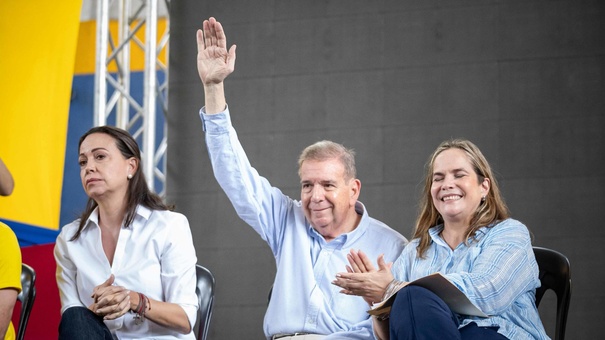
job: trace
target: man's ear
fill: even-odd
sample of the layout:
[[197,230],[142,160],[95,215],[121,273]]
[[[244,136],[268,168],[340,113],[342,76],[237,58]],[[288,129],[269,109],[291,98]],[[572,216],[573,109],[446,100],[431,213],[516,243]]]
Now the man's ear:
[[351,179],[350,182],[350,197],[354,206],[355,203],[359,198],[361,187],[361,183],[359,179]]

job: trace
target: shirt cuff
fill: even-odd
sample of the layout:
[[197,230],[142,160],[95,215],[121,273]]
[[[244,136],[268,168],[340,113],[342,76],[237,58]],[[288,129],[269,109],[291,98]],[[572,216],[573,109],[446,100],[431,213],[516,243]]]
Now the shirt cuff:
[[220,132],[224,132],[228,131],[229,127],[231,126],[231,122],[228,105],[227,105],[224,111],[214,114],[207,114],[205,111],[205,106],[200,109],[199,113],[202,123],[204,132],[215,133]]

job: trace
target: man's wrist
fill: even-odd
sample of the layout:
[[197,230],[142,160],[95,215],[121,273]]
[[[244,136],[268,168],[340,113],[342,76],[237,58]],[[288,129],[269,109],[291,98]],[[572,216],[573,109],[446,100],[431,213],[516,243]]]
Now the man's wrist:
[[205,108],[206,114],[214,114],[219,113],[225,110],[226,106],[226,101],[224,93],[223,82],[216,84],[204,84]]

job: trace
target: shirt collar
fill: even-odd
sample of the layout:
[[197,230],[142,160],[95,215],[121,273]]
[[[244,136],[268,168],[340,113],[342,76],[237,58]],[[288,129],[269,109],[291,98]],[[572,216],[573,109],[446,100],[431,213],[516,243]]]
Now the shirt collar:
[[[444,224],[439,224],[429,229],[429,236],[431,237],[432,241],[438,244],[442,245],[447,246],[441,236],[439,235],[444,228]],[[475,235],[468,238],[466,243],[470,244],[481,239],[487,234],[488,230],[494,224],[490,224],[490,225],[479,228],[475,233]]]
[[365,207],[362,202],[357,201],[355,205],[355,210],[357,214],[361,215],[361,219],[359,223],[355,229],[350,232],[346,233],[340,235],[330,242],[326,242],[322,235],[318,232],[308,223],[308,232],[310,236],[314,238],[323,245],[329,244],[330,245],[336,246],[340,245],[341,246],[349,242],[353,242],[358,239],[364,234],[368,227],[369,221],[369,217],[366,211]]
[[366,211],[366,209],[363,203],[358,200],[355,205],[355,210],[361,217],[360,221],[356,228],[350,232],[343,235],[347,235],[350,242],[353,242],[360,238],[366,231],[368,227],[369,223],[369,217]]
[[443,224],[439,224],[439,225],[433,227],[429,229],[429,235],[433,242],[434,242],[441,245],[445,245],[444,241],[443,240],[439,235],[443,229],[444,228]]
[[[148,220],[152,214],[152,210],[144,206],[139,204],[137,207],[136,212],[135,220],[136,222],[138,216],[146,220]],[[99,212],[98,211],[99,207],[97,206],[92,212],[89,217],[87,222],[83,229],[87,229],[89,225],[94,225],[98,226],[99,216]],[[134,225],[134,220],[133,223]],[[132,223],[131,226],[132,228]]]

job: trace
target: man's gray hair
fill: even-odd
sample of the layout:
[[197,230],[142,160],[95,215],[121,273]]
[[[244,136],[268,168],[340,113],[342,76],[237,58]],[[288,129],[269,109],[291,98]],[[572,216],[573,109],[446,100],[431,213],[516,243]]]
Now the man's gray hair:
[[300,174],[300,169],[305,160],[324,161],[331,159],[339,159],[343,165],[345,178],[347,180],[356,178],[355,155],[354,150],[349,149],[338,143],[326,140],[321,140],[305,148],[301,153],[298,160],[299,170],[299,176]]

